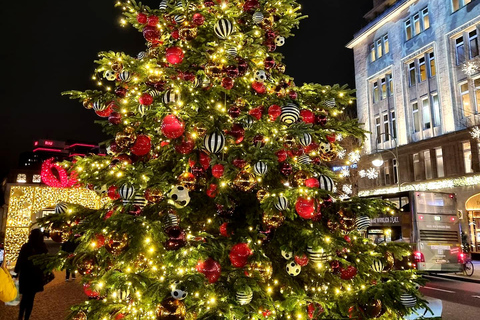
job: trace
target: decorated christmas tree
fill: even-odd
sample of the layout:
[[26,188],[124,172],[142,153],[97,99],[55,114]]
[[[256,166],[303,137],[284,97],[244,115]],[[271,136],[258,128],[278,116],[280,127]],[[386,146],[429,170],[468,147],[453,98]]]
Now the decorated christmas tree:
[[372,216],[392,213],[394,209],[382,200],[350,198],[335,191],[339,178],[330,168],[340,153],[346,154],[341,139],[362,139],[365,133],[356,120],[340,117],[346,107],[353,105],[352,91],[345,87],[308,84],[298,87],[285,72],[282,56],[278,51],[302,18],[299,5],[293,0],[215,0],[163,1],[153,9],[131,0],[117,3],[124,11],[123,25],[130,24],[142,32],[147,44],[146,50],[133,57],[122,53],[102,52],[94,76],[102,90],[74,91],[67,93],[102,118],[103,129],[113,137],[107,144],[108,155],[92,155],[62,164],[78,187],[89,187],[103,197],[101,210],[93,210],[66,203],[58,203],[55,214],[42,219],[43,225],[73,238],[80,244],[73,254],[63,252],[44,261],[51,267],[76,269],[81,274],[87,302],[72,308],[72,319],[283,319],[396,318],[423,304],[417,293],[418,279],[407,260],[411,249],[403,243],[374,244],[363,236]]

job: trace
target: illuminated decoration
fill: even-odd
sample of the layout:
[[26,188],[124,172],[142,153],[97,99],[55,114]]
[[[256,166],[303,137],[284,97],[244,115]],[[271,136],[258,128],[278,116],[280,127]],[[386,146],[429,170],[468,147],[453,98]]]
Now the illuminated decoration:
[[348,177],[350,176],[350,172],[349,167],[345,167],[341,169],[340,175],[343,177]]
[[[46,185],[57,188],[65,188],[72,187],[78,183],[75,173],[72,173],[69,178],[67,171],[62,167],[54,162],[54,158],[51,158],[47,160],[42,164],[41,172],[41,176],[42,180]],[[56,177],[53,170],[56,170],[59,178]]]
[[346,155],[346,150],[342,149],[343,150],[339,150],[337,153],[337,157],[340,159],[344,159]]
[[369,179],[374,179],[378,178],[378,171],[374,168],[369,168],[366,172],[366,177]]
[[343,140],[343,135],[341,133],[337,133],[336,135],[336,139],[335,137],[336,141],[338,141],[339,142]]
[[354,151],[353,151],[348,154],[348,160],[352,163],[357,163],[360,159],[360,154],[358,150]]
[[474,126],[476,127],[471,128],[470,133],[472,138],[475,139],[480,140],[480,128],[478,126]]
[[41,183],[41,175],[37,174],[34,174],[32,180],[33,183]]
[[27,241],[32,221],[32,216],[34,217],[36,213],[46,208],[55,207],[58,201],[81,205],[88,208],[97,209],[101,207],[101,200],[94,191],[82,188],[69,188],[71,189],[34,186],[11,186],[7,215],[5,246],[5,256],[8,261],[14,261],[17,257],[21,246]]
[[475,60],[465,62],[462,66],[462,70],[467,76],[471,76],[479,72],[480,69],[479,62]]
[[19,183],[26,183],[26,174],[17,174],[17,177],[16,182]]
[[362,169],[362,170],[359,171],[359,176],[362,178],[366,177],[366,171]]
[[343,185],[342,187],[342,191],[347,194],[352,194],[352,185]]

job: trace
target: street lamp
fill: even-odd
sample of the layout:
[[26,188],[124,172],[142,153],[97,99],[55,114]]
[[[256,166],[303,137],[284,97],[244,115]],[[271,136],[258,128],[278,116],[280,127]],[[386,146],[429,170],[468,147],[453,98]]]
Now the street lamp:
[[372,163],[375,167],[379,167],[384,164],[384,160],[380,152],[387,152],[391,153],[396,162],[396,177],[398,189],[398,191],[401,191],[400,182],[400,174],[399,169],[400,165],[398,159],[398,148],[396,138],[391,135],[387,132],[385,132],[380,134],[389,137],[395,144],[395,152],[389,149],[380,149],[376,146],[375,156],[373,160],[372,159]]

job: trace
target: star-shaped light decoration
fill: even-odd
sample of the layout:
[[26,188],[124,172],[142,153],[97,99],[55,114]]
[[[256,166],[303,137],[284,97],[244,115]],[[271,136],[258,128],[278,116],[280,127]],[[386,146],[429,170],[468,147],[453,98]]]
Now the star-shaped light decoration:
[[343,185],[342,187],[342,191],[347,194],[352,194],[352,185]]
[[340,149],[337,153],[337,157],[340,159],[344,159],[346,154],[346,150],[342,149],[341,151]]
[[475,74],[479,71],[480,68],[477,62],[475,61],[466,61],[462,66],[462,70],[467,76],[471,76]]
[[352,163],[357,163],[360,159],[360,152],[357,150],[353,151],[348,154],[348,160]]
[[471,133],[472,138],[479,140],[480,138],[480,128],[477,126],[473,127],[470,131],[470,135]]
[[362,170],[359,171],[359,175],[362,179],[363,178],[366,176],[366,171],[362,169]]
[[345,167],[341,169],[340,174],[343,177],[349,177],[350,175],[350,171],[348,167]]
[[368,179],[374,179],[378,178],[378,171],[374,168],[370,168],[366,171],[366,175]]

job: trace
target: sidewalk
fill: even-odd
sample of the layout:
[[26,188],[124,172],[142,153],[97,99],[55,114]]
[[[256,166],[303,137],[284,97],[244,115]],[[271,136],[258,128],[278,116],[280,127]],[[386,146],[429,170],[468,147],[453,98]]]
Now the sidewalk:
[[476,260],[471,260],[474,265],[474,272],[472,276],[467,276],[462,273],[461,272],[456,274],[454,273],[439,273],[434,275],[437,276],[452,279],[463,281],[480,283],[480,261]]

